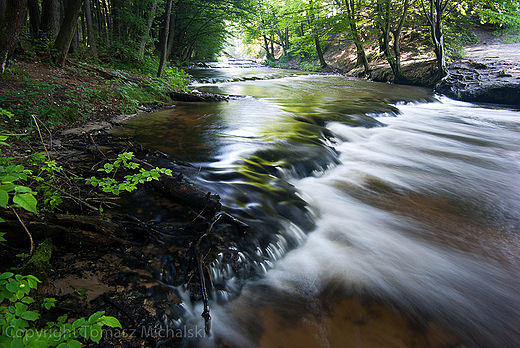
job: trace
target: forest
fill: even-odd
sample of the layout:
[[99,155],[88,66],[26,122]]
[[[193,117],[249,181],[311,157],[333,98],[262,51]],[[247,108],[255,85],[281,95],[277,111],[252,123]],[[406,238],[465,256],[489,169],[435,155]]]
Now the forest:
[[69,54],[79,61],[95,62],[136,68],[148,73],[155,70],[158,77],[162,77],[166,62],[175,66],[181,66],[191,61],[215,60],[223,51],[228,37],[237,35],[252,48],[251,52],[270,61],[278,60],[286,61],[296,56],[314,65],[317,61],[322,68],[328,65],[323,56],[332,42],[355,46],[357,53],[357,65],[364,67],[365,73],[370,76],[368,60],[376,57],[367,56],[366,49],[377,47],[377,55],[387,60],[397,81],[402,80],[401,67],[401,47],[403,41],[427,46],[436,55],[439,78],[446,74],[446,58],[457,54],[457,46],[472,40],[472,26],[487,25],[499,30],[513,31],[520,25],[519,4],[513,0],[462,0],[292,0],[288,1],[258,0],[141,0],[133,1],[111,0],[30,0],[26,1],[2,0],[0,4],[0,42],[1,72],[5,70],[9,59],[18,54],[35,55],[52,64],[64,65]]

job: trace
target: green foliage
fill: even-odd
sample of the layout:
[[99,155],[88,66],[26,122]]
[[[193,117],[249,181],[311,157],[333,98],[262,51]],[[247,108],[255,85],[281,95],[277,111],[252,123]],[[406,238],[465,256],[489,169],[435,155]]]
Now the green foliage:
[[163,78],[145,78],[139,84],[128,80],[120,80],[115,83],[115,88],[110,92],[101,90],[92,92],[100,94],[113,93],[121,101],[120,110],[123,114],[135,113],[138,105],[151,105],[156,104],[161,101],[170,101],[169,92],[173,91],[184,92],[188,91],[188,84],[191,76],[184,71],[175,67],[165,67],[164,71]]
[[301,69],[305,71],[316,71],[320,70],[320,66],[319,65],[315,65],[313,62],[303,61],[300,64]]
[[492,1],[477,2],[474,10],[477,14],[482,24],[491,24],[501,28],[514,28],[520,27],[520,3],[515,0],[490,0]]
[[55,322],[47,322],[45,328],[38,327],[37,320],[41,317],[40,308],[47,310],[55,306],[56,300],[52,298],[46,298],[40,301],[36,300],[29,295],[32,289],[37,289],[37,285],[40,281],[32,275],[25,276],[8,272],[0,273],[0,346],[5,347],[82,347],[81,340],[90,340],[96,343],[101,340],[103,325],[121,328],[121,324],[115,317],[105,316],[103,311],[96,312],[87,318],[81,318],[71,321],[65,316],[58,317]]
[[[13,121],[21,127],[23,121],[28,129],[37,127],[31,121],[33,116],[40,120],[43,126],[52,129],[64,122],[73,122],[78,120],[81,116],[89,113],[92,106],[80,97],[79,98],[71,91],[64,91],[67,98],[57,97],[58,92],[61,88],[60,84],[41,81],[33,78],[24,76],[19,81],[25,88],[13,91],[4,91],[0,96],[0,101],[7,101],[11,99],[19,100],[19,103],[11,103],[9,108],[0,114],[9,117],[9,121]],[[18,115],[15,118],[14,114]]]
[[[62,167],[57,165],[55,160],[49,160],[40,152],[30,154],[24,157],[17,157],[13,158],[5,157],[0,158],[0,207],[5,208],[10,206],[22,208],[31,212],[36,213],[40,210],[47,211],[53,211],[62,201],[61,192],[55,186],[59,186],[56,175],[63,172]],[[0,136],[0,145],[10,145],[4,141],[7,140],[7,136]]]
[[24,269],[34,270],[35,269],[39,271],[44,270],[51,268],[50,260],[52,255],[52,251],[54,247],[51,238],[46,238],[43,242],[39,243],[36,247],[33,254],[23,268]]
[[[112,176],[100,179],[93,176],[85,181],[86,183],[95,187],[99,187],[102,191],[116,195],[119,195],[121,191],[126,191],[131,192],[136,189],[138,184],[142,184],[154,180],[158,180],[162,173],[171,177],[172,173],[171,169],[161,168],[155,168],[149,171],[142,168],[141,169],[139,164],[131,161],[134,156],[132,152],[124,152],[126,153],[119,154],[117,159],[112,163],[106,163],[103,168],[98,169],[99,172],[103,172],[107,174],[112,174]],[[119,181],[114,178],[120,169],[125,170],[140,170],[136,173],[124,176],[123,180]]]
[[[20,207],[33,213],[37,213],[37,209],[36,207],[37,201],[35,197],[36,193],[30,188],[20,183],[23,181],[27,181],[28,176],[33,173],[29,170],[25,169],[23,165],[20,164],[16,165],[12,164],[10,165],[0,165],[0,207],[5,208],[11,206],[16,207]],[[5,140],[8,138],[4,136],[0,136],[0,144],[6,145]],[[2,222],[1,217],[0,222]]]

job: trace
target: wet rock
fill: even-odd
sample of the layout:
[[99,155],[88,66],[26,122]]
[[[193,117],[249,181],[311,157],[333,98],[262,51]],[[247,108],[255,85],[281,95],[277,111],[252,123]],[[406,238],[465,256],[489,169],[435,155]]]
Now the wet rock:
[[520,105],[520,74],[518,71],[518,64],[497,60],[491,63],[475,61],[467,59],[463,59],[452,63],[449,68],[449,75],[438,84],[435,89],[438,93],[443,94],[451,98],[471,102],[477,102],[503,104],[510,105]]
[[190,91],[192,92],[184,93],[174,92],[170,92],[170,98],[175,101],[194,102],[202,102],[219,101],[228,100],[230,97],[209,93],[204,93],[197,91]]

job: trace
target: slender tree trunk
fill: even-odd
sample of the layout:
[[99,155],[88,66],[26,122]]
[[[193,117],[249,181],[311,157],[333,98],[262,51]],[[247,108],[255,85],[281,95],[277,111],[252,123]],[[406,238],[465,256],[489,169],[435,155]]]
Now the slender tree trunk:
[[90,4],[90,0],[84,0],[84,9],[85,19],[87,31],[87,41],[91,51],[92,57],[96,60],[98,59],[97,40],[96,36],[97,36],[93,26],[92,15]]
[[437,66],[437,80],[440,80],[449,74],[446,63],[443,29],[443,17],[447,6],[450,0],[429,0],[429,10],[426,10],[423,1],[422,4],[424,13],[428,21],[429,22],[432,40],[434,44],[434,52],[436,56]]
[[175,39],[175,34],[176,18],[176,13],[177,1],[173,1],[172,3],[172,7],[170,19],[169,30],[168,38],[167,51],[166,60],[168,60],[172,51]]
[[3,19],[4,17],[4,16],[6,9],[6,0],[0,0],[0,18]]
[[[315,26],[314,27],[314,22],[315,16],[313,8],[313,1],[311,0],[309,1],[310,13],[309,24],[311,28],[314,37],[315,45],[316,50],[318,55],[321,67],[324,68],[328,65],[327,64],[324,58],[320,43],[318,32]],[[303,26],[302,28],[302,34],[303,32]]]
[[43,0],[42,3],[41,26],[40,27],[40,38],[50,39],[53,43],[59,31],[60,17],[60,0]]
[[400,76],[400,66],[397,64],[390,47],[390,38],[391,28],[390,30],[391,15],[390,11],[391,9],[391,5],[390,0],[384,0],[384,6],[380,3],[378,3],[380,20],[380,27],[382,38],[383,47],[383,51],[385,58],[389,64],[391,68],[392,72],[394,76],[394,82],[399,82]]
[[113,21],[111,21],[111,16],[109,16],[109,9],[108,5],[104,0],[102,3],[102,8],[103,18],[105,25],[105,40],[108,45],[111,41],[113,37]]
[[77,30],[77,24],[83,0],[69,0],[68,6],[65,12],[65,16],[59,32],[55,42],[54,47],[57,51],[57,56],[55,60],[55,63],[61,66],[64,66],[71,43]]
[[4,13],[0,20],[0,73],[4,72],[9,58],[11,57],[18,43],[19,39],[27,14],[27,1],[21,0],[6,0]]
[[30,29],[31,38],[32,40],[36,40],[37,39],[39,34],[40,20],[40,10],[39,1],[37,0],[28,0],[29,19]]
[[354,42],[356,48],[357,56],[357,66],[363,65],[366,76],[370,76],[371,72],[367,57],[364,49],[356,22],[357,17],[356,14],[356,4],[354,0],[345,0],[346,7],[347,11],[347,18],[349,22],[350,34]]
[[432,32],[435,45],[435,52],[437,60],[437,72],[439,80],[443,78],[448,75],[448,72],[446,62],[445,49],[443,31],[443,22],[442,20],[444,13],[446,5],[449,1],[445,0],[444,5],[442,0],[430,0],[435,3],[435,14],[434,28],[432,28]]
[[162,35],[161,46],[161,55],[159,67],[157,75],[158,78],[162,78],[167,57],[168,39],[169,35],[170,23],[172,4],[172,0],[167,0],[166,7],[166,11],[164,19],[164,27]]
[[[391,27],[392,21],[391,4],[390,0],[383,0],[377,2],[377,7],[379,23],[381,34],[380,41],[382,44],[382,49],[387,60],[392,70],[394,77],[394,83],[407,83],[408,79],[402,74],[400,43],[400,37],[410,4],[410,0],[404,0],[401,13],[398,16],[397,24],[393,30]],[[393,44],[391,45],[390,33],[393,37]]]
[[111,19],[112,25],[111,31],[112,38],[111,36],[110,41],[114,40],[119,41],[124,41],[123,39],[122,30],[125,28],[122,28],[122,22],[120,17],[121,15],[120,11],[123,9],[123,0],[111,0],[111,4],[107,11],[107,17]]
[[274,58],[270,51],[269,44],[268,40],[266,35],[263,35],[264,43],[264,48],[266,52],[266,59],[269,60],[274,61]]
[[157,9],[158,1],[159,0],[154,0],[151,7],[147,21],[146,27],[142,35],[139,47],[138,54],[138,59],[141,60],[144,58],[144,53],[148,40],[155,15]]
[[321,67],[324,68],[328,65],[327,64],[324,58],[320,43],[319,39],[317,35],[315,35],[315,44]]

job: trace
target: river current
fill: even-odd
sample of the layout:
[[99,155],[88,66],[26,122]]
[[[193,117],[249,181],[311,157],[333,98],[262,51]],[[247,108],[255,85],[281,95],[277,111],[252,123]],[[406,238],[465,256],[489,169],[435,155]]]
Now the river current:
[[[251,226],[237,253],[244,268],[238,270],[220,259],[212,265],[212,336],[192,342],[193,346],[282,347],[519,347],[520,343],[520,111],[505,107],[469,104],[434,95],[430,89],[379,83],[337,76],[296,74],[292,71],[241,67],[218,67],[191,72],[202,79],[192,85],[198,90],[234,96],[229,101],[206,103],[178,103],[174,107],[136,117],[128,122],[123,132],[149,148],[160,150],[202,168],[196,182],[221,196],[225,211]],[[200,305],[185,301],[180,321],[183,325],[202,326]]]

